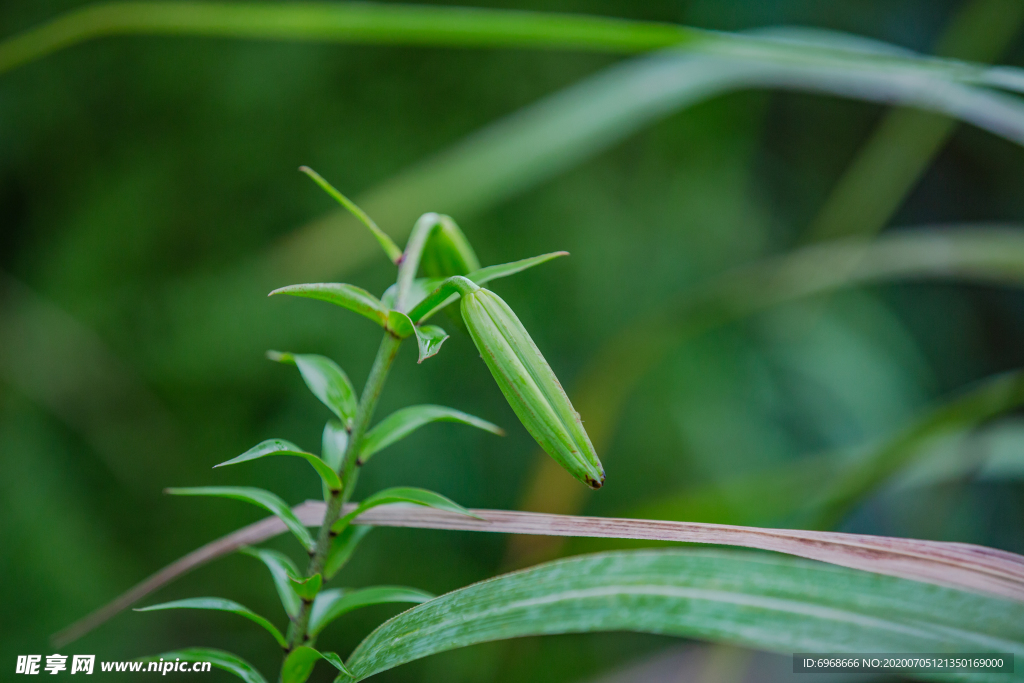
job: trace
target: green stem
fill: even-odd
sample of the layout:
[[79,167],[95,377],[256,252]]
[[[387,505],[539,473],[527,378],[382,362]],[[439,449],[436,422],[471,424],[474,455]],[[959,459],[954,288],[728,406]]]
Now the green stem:
[[[331,495],[328,501],[324,519],[319,531],[315,547],[306,572],[307,577],[322,572],[333,541],[332,526],[341,516],[343,505],[350,497],[354,489],[358,475],[357,466],[362,439],[372,418],[388,374],[401,344],[401,339],[387,332],[383,338],[369,376],[364,387],[342,464],[341,476],[343,484],[342,490]],[[289,651],[307,640],[306,634],[312,603],[305,600],[289,631]]]

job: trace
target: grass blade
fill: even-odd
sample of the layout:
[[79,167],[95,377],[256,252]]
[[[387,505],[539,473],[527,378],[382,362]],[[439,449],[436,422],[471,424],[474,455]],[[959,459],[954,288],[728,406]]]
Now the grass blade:
[[359,450],[361,462],[365,463],[371,456],[409,435],[421,427],[433,422],[454,422],[471,426],[501,436],[505,433],[501,428],[494,424],[458,410],[443,406],[426,404],[406,407],[396,411],[376,424],[366,435]]
[[244,501],[263,508],[276,515],[286,526],[299,541],[307,551],[311,552],[314,548],[314,542],[312,536],[303,524],[294,514],[287,504],[277,495],[265,490],[252,487],[210,487],[167,488],[165,492],[172,495],[191,496],[206,496],[227,498]]
[[[598,554],[553,562],[472,585],[408,610],[381,625],[358,646],[347,662],[357,680],[430,655],[468,645],[523,636],[604,631],[634,631],[710,640],[777,652],[811,651],[852,652],[947,652],[998,651],[1024,655],[1024,605],[958,591],[792,559],[732,552],[662,550]],[[998,681],[1004,673],[977,679]]]
[[135,609],[136,612],[144,612],[173,609],[196,609],[224,611],[242,616],[260,625],[272,635],[281,647],[286,648],[287,642],[283,635],[270,621],[240,604],[230,600],[220,598],[204,597],[179,600]]
[[[481,520],[441,511],[399,506],[384,506],[362,513],[356,523],[362,525],[480,531],[499,533],[602,538],[623,538],[730,545],[768,550],[877,573],[1024,601],[1024,556],[976,545],[828,532],[663,521],[572,516],[498,510],[469,510]],[[101,608],[53,636],[53,642],[63,645],[75,640],[154,591],[203,564],[250,544],[261,542],[287,531],[281,519],[271,517],[243,528],[214,541],[181,558]],[[296,516],[313,527],[322,523],[326,504],[309,500],[294,509]],[[250,554],[270,552],[256,549],[245,549]],[[348,504],[346,513],[357,509],[355,504]]]

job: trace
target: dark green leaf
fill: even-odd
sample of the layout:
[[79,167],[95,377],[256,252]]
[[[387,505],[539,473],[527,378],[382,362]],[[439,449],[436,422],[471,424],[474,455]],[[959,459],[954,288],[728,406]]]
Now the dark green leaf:
[[283,294],[326,301],[343,307],[365,316],[383,327],[387,324],[387,310],[378,299],[364,289],[349,284],[335,283],[294,284],[271,292],[269,296]]
[[368,228],[380,245],[389,259],[394,263],[398,263],[402,255],[402,251],[386,233],[358,206],[312,169],[306,166],[301,166],[299,170],[307,175],[334,199]]
[[378,586],[349,591],[334,589],[324,591],[317,596],[311,611],[308,629],[310,636],[316,636],[330,623],[341,616],[353,610],[366,606],[385,603],[422,603],[435,597],[431,594],[417,589],[397,586]]
[[214,466],[218,467],[236,464],[265,457],[278,455],[299,457],[307,461],[315,470],[321,478],[325,486],[334,491],[338,491],[343,487],[338,475],[327,463],[315,455],[303,451],[293,443],[280,439],[270,439],[264,441],[237,457]]
[[244,617],[258,624],[268,631],[277,641],[281,647],[287,647],[287,643],[282,633],[268,620],[238,603],[226,599],[209,597],[178,600],[136,609],[133,611],[142,612],[173,609],[198,609],[223,611],[233,613]]
[[334,539],[325,564],[324,576],[329,580],[347,563],[361,540],[371,531],[374,527],[361,525],[349,525],[338,535]]
[[363,501],[351,512],[342,517],[332,526],[332,530],[340,532],[354,519],[367,510],[380,505],[399,503],[409,503],[457,513],[480,519],[478,516],[443,495],[425,489],[410,487],[394,487],[380,491]]
[[961,652],[998,651],[1024,655],[1024,604],[917,582],[774,555],[713,551],[674,550],[607,553],[556,561],[463,588],[413,608],[383,623],[356,648],[347,663],[357,680],[436,653],[478,643],[532,635],[605,631],[633,631],[711,640],[776,652]]
[[291,559],[287,556],[277,551],[263,548],[249,547],[239,549],[240,553],[256,558],[263,562],[270,572],[277,591],[283,606],[287,614],[292,617],[298,616],[301,607],[301,599],[296,592],[292,584],[292,580],[300,578],[300,572]]
[[359,459],[364,463],[374,454],[407,436],[419,428],[432,422],[455,422],[472,426],[499,435],[504,435],[504,431],[492,423],[454,409],[442,406],[426,404],[399,409],[382,420],[367,433],[362,442]]
[[311,552],[314,548],[315,543],[310,533],[305,526],[295,515],[287,504],[279,497],[271,492],[262,489],[251,487],[191,487],[187,488],[169,488],[165,490],[167,494],[187,496],[207,496],[229,498],[251,503],[267,510],[279,517],[307,551]]
[[323,581],[321,574],[315,574],[311,577],[305,578],[297,578],[289,577],[289,582],[292,587],[300,598],[306,601],[310,601],[314,599],[322,586]]
[[569,256],[569,251],[558,251],[499,265],[490,266],[476,270],[465,276],[477,284],[482,285],[493,280],[510,276],[562,256]]
[[295,354],[270,351],[266,353],[271,360],[292,363],[297,366],[307,386],[313,394],[341,420],[349,426],[356,413],[358,400],[351,382],[344,371],[330,358],[314,354]]
[[139,659],[139,661],[148,662],[156,662],[160,660],[171,662],[179,659],[190,662],[210,662],[212,666],[227,671],[248,683],[267,683],[265,678],[249,663],[235,655],[224,651],[207,648],[188,648]]
[[426,326],[415,326],[415,331],[417,339],[419,356],[418,363],[422,363],[425,360],[437,354],[443,343],[450,336],[441,328],[436,326],[428,325]]

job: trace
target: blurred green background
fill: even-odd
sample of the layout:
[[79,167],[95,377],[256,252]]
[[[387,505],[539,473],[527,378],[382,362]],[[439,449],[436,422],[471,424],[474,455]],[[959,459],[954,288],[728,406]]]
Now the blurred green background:
[[[466,336],[456,331],[436,358],[420,366],[404,348],[377,414],[418,401],[451,405],[507,427],[506,439],[451,425],[430,426],[376,458],[363,474],[357,496],[396,484],[432,488],[470,507],[542,509],[760,525],[807,525],[791,503],[821,492],[834,462],[870,448],[974,381],[1024,365],[1024,300],[1019,291],[945,282],[880,284],[788,303],[678,340],[648,368],[645,358],[617,357],[611,369],[594,360],[616,336],[727,269],[828,236],[938,224],[1024,221],[1021,149],[980,130],[922,115],[893,123],[883,106],[817,95],[747,90],[615,124],[606,140],[535,164],[492,187],[480,179],[523,150],[514,144],[473,165],[443,164],[454,155],[511,130],[487,127],[558,93],[623,61],[620,57],[571,52],[387,47],[139,37],[92,41],[0,76],[0,633],[5,667],[20,653],[52,653],[47,637],[193,548],[261,517],[256,509],[229,501],[167,498],[165,486],[240,484],[271,488],[292,503],[320,495],[315,476],[292,463],[267,460],[226,471],[209,469],[266,438],[281,436],[315,451],[327,413],[291,369],[264,360],[265,349],[329,354],[362,385],[379,338],[369,322],[316,302],[266,300],[270,288],[301,281],[344,280],[381,293],[394,272],[364,233],[330,215],[332,202],[295,169],[307,163],[364,206],[400,243],[422,211],[448,212],[459,222],[486,266],[565,248],[573,255],[494,285],[522,319],[584,415],[618,386],[579,382],[586,372],[642,369],[599,446],[609,483],[594,494],[545,467]],[[888,475],[831,525],[842,530],[978,543],[1024,553],[1024,427],[1011,414],[925,446],[912,466]],[[917,50],[1024,65],[1019,2],[886,2],[564,0],[478,3],[483,6],[593,13],[729,30],[798,24],[850,32]],[[612,547],[611,542],[554,545],[472,533],[383,529],[370,535],[338,585],[409,584],[439,593],[554,554]],[[448,653],[381,674],[380,681],[584,681],[679,643],[630,633],[515,640]],[[271,672],[281,656],[246,622],[217,614],[127,612],[64,650],[112,661],[199,643],[231,650]],[[198,570],[156,596],[223,595],[283,622],[268,574],[251,558],[232,556]],[[689,671],[687,681],[767,680],[761,660],[725,649]],[[48,0],[3,4],[0,33],[9,36],[83,3]],[[320,642],[344,654],[396,607],[357,611],[328,630]],[[858,158],[882,184],[855,187],[838,218],[823,211]],[[867,160],[862,151],[883,124],[894,130]],[[575,115],[600,118],[600,101]],[[631,680],[680,680],[637,672]],[[293,553],[288,538],[271,544]]]

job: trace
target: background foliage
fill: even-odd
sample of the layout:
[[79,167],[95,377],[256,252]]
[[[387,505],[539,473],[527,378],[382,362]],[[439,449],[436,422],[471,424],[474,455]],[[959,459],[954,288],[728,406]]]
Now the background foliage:
[[[564,52],[283,44],[183,38],[118,38],[79,46],[0,76],[0,495],[2,647],[6,661],[21,652],[49,652],[45,637],[154,570],[208,540],[259,517],[259,512],[218,500],[165,498],[163,487],[198,483],[270,486],[293,502],[320,495],[316,477],[271,459],[226,473],[208,469],[265,438],[281,436],[315,449],[326,414],[292,371],[263,359],[267,347],[322,353],[338,359],[360,385],[374,351],[370,324],[312,303],[265,300],[269,286],[337,277],[379,292],[388,284],[389,264],[359,258],[373,243],[360,233],[312,262],[289,260],[297,228],[331,211],[330,201],[294,168],[308,163],[349,195],[382,197],[381,188],[488,125],[613,65],[618,57]],[[483,198],[477,168],[457,168],[443,179],[453,191],[433,203],[430,193],[399,192],[374,215],[394,235],[412,227],[388,222],[430,210],[452,212],[487,265],[566,248],[572,256],[494,286],[520,315],[575,400],[574,379],[617,332],[724,270],[829,235],[941,223],[1020,222],[1024,214],[1018,179],[1024,162],[1020,148],[973,128],[957,128],[935,154],[906,131],[947,125],[935,116],[893,122],[881,106],[815,95],[749,91],[730,94],[660,118],[594,156],[583,155],[552,176],[539,167]],[[764,501],[797,471],[808,499],[823,488],[819,454],[838,462],[879,442],[966,384],[1023,364],[1024,301],[1018,292],[977,286],[913,283],[870,286],[773,308],[677,344],[627,397],[620,420],[602,449],[609,484],[579,501],[585,513],[769,525],[807,523]],[[404,349],[379,414],[413,402],[449,404],[505,426],[506,439],[440,424],[393,447],[387,467],[366,467],[358,496],[386,486],[416,483],[473,507],[555,509],[565,505],[564,482],[531,487],[543,460],[479,362],[468,337],[455,333],[446,352],[422,366]],[[1020,424],[1010,415],[963,436],[925,445],[926,459],[877,485],[835,529],[973,542],[1024,553]],[[630,3],[567,0],[532,7],[666,21],[729,31],[791,23],[848,31],[926,52],[958,48],[949,28],[968,25],[956,3],[652,2]],[[551,548],[482,534],[386,529],[369,536],[349,573],[350,583],[405,584],[440,593],[553,553],[595,548],[595,540]],[[382,681],[580,681],[674,642],[655,636],[602,634],[509,641],[439,655],[380,675]],[[269,670],[279,657],[237,619],[170,612],[159,616],[126,613],[70,649],[112,660],[202,642],[233,651]],[[233,555],[163,591],[161,599],[221,592],[263,614],[277,614],[269,579],[252,559]],[[910,157],[907,195],[855,187],[839,215],[852,218],[855,228],[828,228],[839,182],[883,121],[893,129],[878,167],[891,170]],[[0,14],[0,33],[10,36],[80,2],[7,3]],[[328,629],[321,642],[345,653],[395,607],[361,611]],[[1024,64],[1012,14],[1003,15],[1003,63]],[[717,676],[739,681],[755,660],[730,649]],[[1009,4],[974,2],[1006,13]]]

